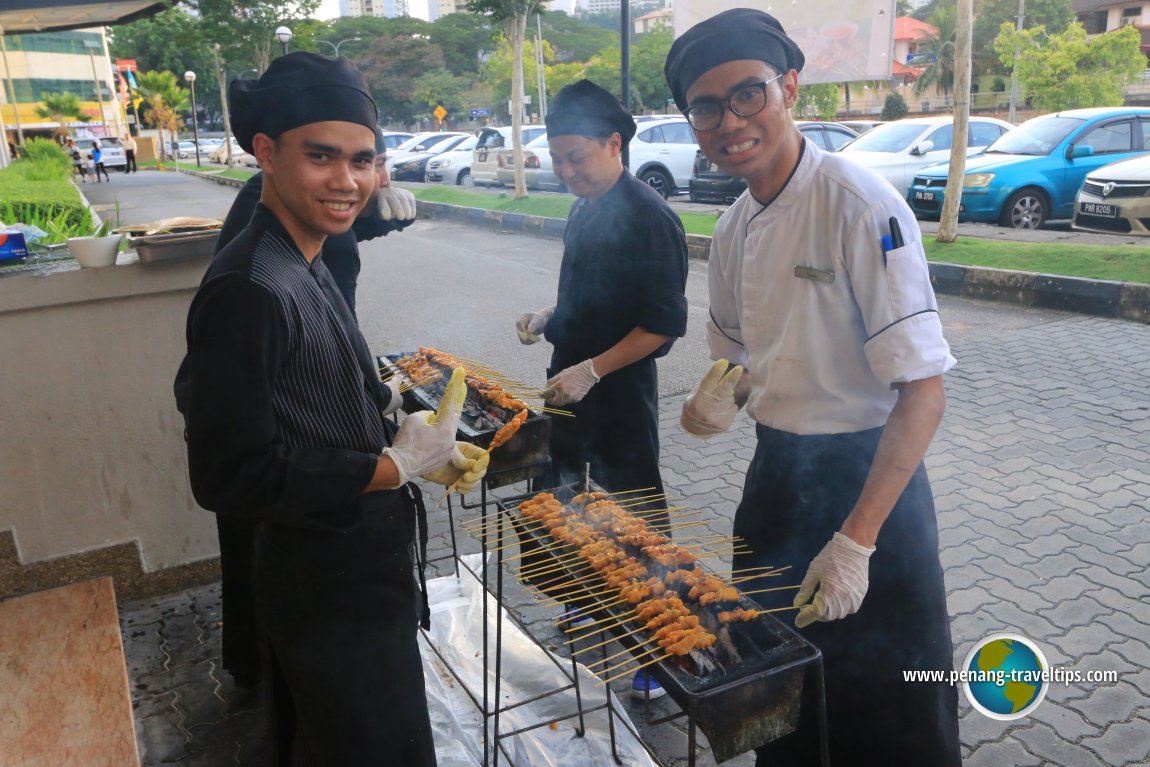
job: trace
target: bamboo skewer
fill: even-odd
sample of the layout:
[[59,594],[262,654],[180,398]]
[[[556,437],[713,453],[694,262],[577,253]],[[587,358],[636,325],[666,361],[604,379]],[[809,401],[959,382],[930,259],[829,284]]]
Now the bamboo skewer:
[[[632,652],[632,648],[624,648],[623,650],[599,660],[585,664],[589,669],[599,665],[605,664],[609,661],[622,655]],[[648,655],[652,652],[661,648],[656,647],[650,649],[646,649],[638,656]]]
[[[672,657],[670,653],[666,653],[633,668],[629,668],[625,671],[598,682],[597,686],[604,686],[619,678],[640,670],[648,666],[653,665],[666,658]],[[652,653],[662,648],[655,648]]]
[[[750,595],[785,590],[795,590],[800,588],[801,584],[796,585],[792,585],[769,588],[743,592],[744,595]],[[764,612],[771,612],[775,610],[798,609],[794,607],[783,607],[781,608],[774,608],[773,610],[761,611]]]
[[645,625],[637,628],[623,634],[619,635],[619,637],[612,636],[607,639],[593,645],[581,648],[571,653],[573,657],[594,649],[601,647],[614,641],[619,638],[633,635],[646,629]]

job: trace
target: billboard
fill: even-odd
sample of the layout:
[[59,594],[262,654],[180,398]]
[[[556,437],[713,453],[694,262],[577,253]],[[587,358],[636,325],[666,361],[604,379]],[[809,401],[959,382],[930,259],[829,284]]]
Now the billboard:
[[694,0],[676,0],[674,7],[674,29],[676,38],[698,22],[723,11],[741,7],[758,8],[776,17],[804,53],[806,63],[799,82],[809,84],[866,80],[888,80],[891,76],[895,0]]

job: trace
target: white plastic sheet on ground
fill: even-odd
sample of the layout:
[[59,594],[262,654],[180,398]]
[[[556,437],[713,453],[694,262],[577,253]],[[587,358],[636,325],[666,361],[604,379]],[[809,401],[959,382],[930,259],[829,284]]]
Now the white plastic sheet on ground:
[[[430,580],[427,585],[432,614],[431,631],[422,634],[421,650],[439,767],[474,767],[483,763],[483,716],[461,686],[456,674],[479,701],[483,695],[483,597],[488,600],[488,639],[492,652],[488,668],[489,696],[494,694],[495,671],[494,654],[496,601],[463,566],[458,579],[452,576]],[[574,689],[558,693],[502,713],[499,721],[501,734],[542,722],[546,725],[502,740],[505,750],[499,762],[520,767],[602,767],[613,764],[607,713],[601,709],[585,716],[586,730],[584,737],[577,736],[578,718],[569,716],[577,711]],[[506,706],[571,684],[543,650],[502,612],[501,700]],[[635,767],[657,765],[633,733],[633,727],[612,694],[617,751],[624,765]],[[580,664],[580,690],[585,710],[602,704],[609,691]],[[477,572],[480,561],[474,556],[465,559]],[[446,659],[446,664],[426,642],[431,642]],[[570,660],[560,659],[569,672]]]

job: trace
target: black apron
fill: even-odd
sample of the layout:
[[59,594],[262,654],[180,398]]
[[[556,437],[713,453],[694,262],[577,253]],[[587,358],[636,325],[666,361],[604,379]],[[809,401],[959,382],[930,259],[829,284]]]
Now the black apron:
[[363,522],[349,533],[306,530],[261,523],[257,533],[253,586],[266,655],[265,666],[272,717],[273,763],[280,767],[303,765],[319,767],[422,767],[436,764],[416,628],[426,610],[413,575],[412,547],[418,524],[414,500],[405,490],[365,494],[359,502]]
[[[957,689],[947,684],[905,683],[903,670],[952,670],[952,648],[933,499],[924,466],[920,465],[880,531],[869,566],[869,588],[858,613],[836,621],[817,622],[799,631],[823,652],[831,764],[837,765],[932,767],[959,767],[961,760],[958,737]],[[800,583],[810,563],[840,528],[861,493],[882,429],[874,429],[850,434],[799,436],[758,425],[758,443],[734,522],[734,533],[745,540],[752,553],[735,557],[734,569],[760,565],[791,566],[785,575],[743,583],[743,591]],[[817,723],[812,697],[804,696],[801,730],[758,749],[758,765],[773,767],[815,763]],[[795,590],[754,595],[765,608],[791,605]],[[793,612],[781,618],[793,626]]]
[[[656,359],[646,358],[602,378],[579,403],[561,406],[575,413],[575,417],[552,416],[549,449],[551,469],[548,481],[552,487],[582,480],[585,465],[590,463],[590,478],[609,492],[654,488],[640,495],[662,495],[664,491],[659,466],[658,405],[658,385]],[[651,526],[666,527],[667,513],[644,517]],[[549,379],[566,367],[556,354],[547,373]],[[660,500],[630,508],[634,511],[666,507],[665,501]]]

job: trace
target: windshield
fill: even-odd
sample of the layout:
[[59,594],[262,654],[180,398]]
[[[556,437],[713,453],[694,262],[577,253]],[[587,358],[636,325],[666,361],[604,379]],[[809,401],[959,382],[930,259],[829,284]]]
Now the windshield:
[[1001,153],[1038,156],[1046,156],[1073,131],[1083,124],[1083,119],[1061,116],[1047,116],[1030,120],[1004,134],[987,149],[986,153]]
[[422,143],[430,137],[436,134],[419,134],[421,135],[416,135],[400,144],[396,149],[399,150],[409,150]]
[[863,151],[893,153],[904,151],[917,141],[927,127],[921,123],[914,123],[906,124],[892,123],[878,126],[851,142],[843,151]]

